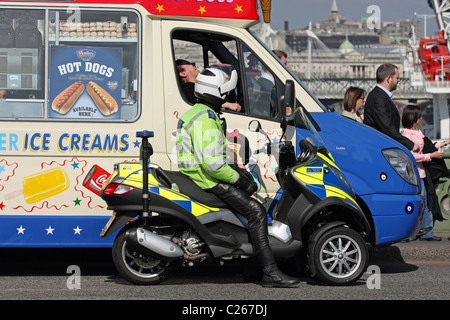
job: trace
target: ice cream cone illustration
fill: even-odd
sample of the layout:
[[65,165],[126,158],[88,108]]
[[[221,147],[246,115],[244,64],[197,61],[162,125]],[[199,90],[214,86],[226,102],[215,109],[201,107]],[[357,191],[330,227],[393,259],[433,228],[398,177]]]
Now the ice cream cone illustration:
[[271,2],[271,0],[260,0],[262,10],[263,14],[264,22],[266,23],[270,23]]

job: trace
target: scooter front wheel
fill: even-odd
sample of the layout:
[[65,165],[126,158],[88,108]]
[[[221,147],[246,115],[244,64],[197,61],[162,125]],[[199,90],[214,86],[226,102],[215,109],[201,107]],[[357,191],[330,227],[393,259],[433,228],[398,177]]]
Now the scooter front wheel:
[[308,265],[310,270],[313,271],[313,277],[329,285],[348,285],[358,280],[364,274],[368,261],[368,250],[364,239],[354,230],[350,228],[342,226],[323,232],[320,229],[312,236],[308,246]]
[[143,285],[153,285],[164,281],[169,271],[171,270],[169,261],[165,261],[143,251],[137,250],[131,246],[128,245],[126,240],[127,236],[126,232],[121,232],[115,240],[112,249],[112,256],[115,267],[119,274],[128,281],[134,284]]

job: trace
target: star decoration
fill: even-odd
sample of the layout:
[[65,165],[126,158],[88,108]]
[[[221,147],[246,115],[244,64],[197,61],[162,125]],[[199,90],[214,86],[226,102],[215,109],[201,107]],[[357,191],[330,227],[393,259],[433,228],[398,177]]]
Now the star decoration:
[[206,12],[205,6],[200,6],[200,9],[198,10],[202,15],[205,11]]
[[70,165],[74,168],[73,169],[79,168],[79,163],[75,162]]
[[27,228],[23,228],[21,224],[19,228],[16,228],[17,231],[18,229],[18,233],[16,234],[24,234],[24,232],[26,229]]
[[270,170],[270,174],[276,174],[277,170],[278,167],[276,165],[275,167],[271,167]]
[[[32,225],[28,225],[26,228],[22,225],[15,228],[18,236],[24,235],[24,237],[31,237],[32,238],[37,236],[40,237],[43,235],[48,241],[57,241],[58,237],[65,237],[64,232],[57,232],[55,235],[55,230],[58,228],[49,224],[47,228],[44,226],[39,226],[39,232],[35,232]],[[73,235],[75,238],[78,234],[80,237],[82,231],[85,233],[90,231],[84,231],[78,224],[76,227],[71,229],[74,231]],[[26,236],[25,235],[26,232]]]
[[72,230],[74,230],[74,236],[76,234],[81,235],[81,231],[84,230],[78,227],[80,226],[78,226]]
[[239,13],[243,11],[242,6],[236,5],[236,8],[234,10],[238,11],[236,12]]
[[45,230],[47,231],[47,235],[52,234],[53,236],[53,232],[55,229],[50,226],[46,229]]
[[160,11],[158,12],[161,13],[161,11],[164,11],[163,5],[159,5],[158,3],[156,10]]
[[137,140],[133,142],[135,148],[140,148],[140,141]]
[[3,209],[5,206],[3,202],[1,202],[0,204],[0,208],[3,212]]
[[80,206],[80,204],[82,200],[81,200],[77,198],[75,199],[77,200],[73,200],[74,204],[74,206],[78,206],[76,205]]
[[4,166],[0,166],[0,173],[1,173],[5,171]]

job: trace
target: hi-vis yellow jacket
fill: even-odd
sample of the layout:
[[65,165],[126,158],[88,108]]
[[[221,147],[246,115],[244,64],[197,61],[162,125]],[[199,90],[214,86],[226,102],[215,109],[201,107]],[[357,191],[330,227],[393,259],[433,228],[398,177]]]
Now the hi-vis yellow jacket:
[[237,181],[239,177],[238,173],[227,164],[226,157],[226,150],[227,146],[226,141],[218,115],[209,107],[201,103],[197,103],[188,111],[182,116],[178,123],[177,130],[176,144],[178,161],[178,166],[181,172],[190,177],[197,185],[203,189],[208,189],[214,187],[221,181],[232,184]]

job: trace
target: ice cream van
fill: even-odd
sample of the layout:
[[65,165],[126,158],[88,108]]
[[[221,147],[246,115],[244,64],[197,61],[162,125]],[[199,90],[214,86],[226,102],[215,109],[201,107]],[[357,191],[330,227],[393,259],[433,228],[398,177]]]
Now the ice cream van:
[[[99,194],[101,186],[111,173],[115,163],[139,161],[140,140],[136,138],[136,131],[147,129],[154,132],[152,161],[169,170],[177,170],[174,135],[179,117],[192,106],[181,89],[176,63],[180,59],[188,61],[191,67],[200,69],[215,63],[231,63],[239,73],[239,80],[234,99],[243,107],[240,112],[225,110],[223,115],[227,123],[227,138],[235,149],[235,155],[241,157],[259,185],[258,198],[270,212],[271,205],[277,198],[276,161],[268,155],[240,152],[239,142],[246,136],[249,122],[257,118],[273,142],[280,138],[280,119],[285,110],[280,110],[278,102],[284,91],[286,80],[295,80],[296,106],[305,109],[327,145],[330,152],[347,177],[372,228],[370,239],[372,246],[396,242],[415,233],[423,210],[415,161],[405,148],[380,133],[327,111],[299,80],[281,63],[249,28],[259,22],[259,4],[254,0],[92,0],[52,1],[0,1],[0,89],[3,96],[0,100],[0,247],[110,247],[115,237],[101,238],[99,234],[111,215]],[[286,135],[296,146],[303,133],[301,126],[296,127],[290,121]],[[261,138],[249,143],[253,151],[266,142]],[[262,10],[265,15],[271,11],[265,7],[270,1],[264,0]]]

